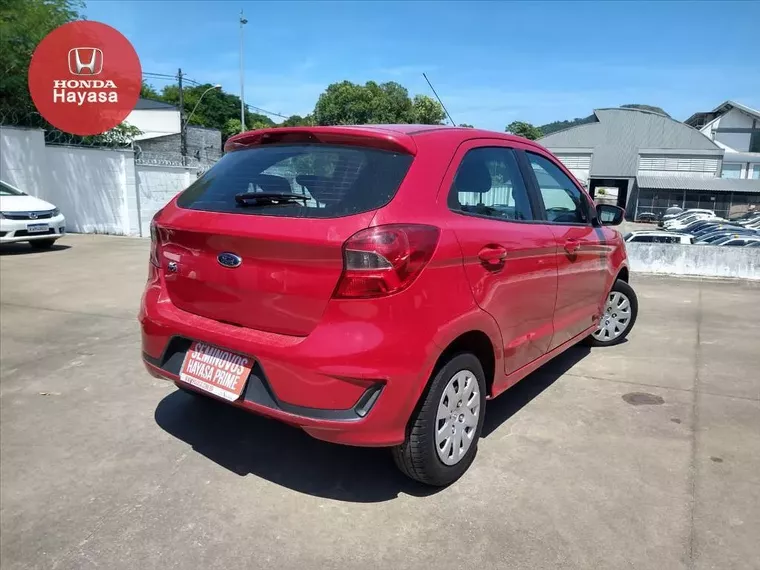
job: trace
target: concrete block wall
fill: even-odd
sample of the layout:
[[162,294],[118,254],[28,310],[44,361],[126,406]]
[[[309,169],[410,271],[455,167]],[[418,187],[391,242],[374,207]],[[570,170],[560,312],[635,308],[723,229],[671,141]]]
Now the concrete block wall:
[[728,247],[705,245],[658,244],[648,243],[627,243],[626,247],[631,271],[636,272],[675,275],[733,278],[760,280],[760,248]]
[[67,230],[73,232],[141,236],[149,236],[149,220],[166,202],[196,179],[197,167],[159,167],[136,164],[132,149],[109,149],[69,146],[45,145],[43,130],[2,127],[0,131],[0,178],[27,193],[50,202],[59,207],[66,218]]

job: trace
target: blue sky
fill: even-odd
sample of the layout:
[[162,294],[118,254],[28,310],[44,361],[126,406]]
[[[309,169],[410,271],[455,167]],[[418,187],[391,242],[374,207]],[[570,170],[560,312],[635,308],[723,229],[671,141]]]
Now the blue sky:
[[398,81],[413,93],[431,94],[421,74],[425,70],[456,122],[499,131],[515,119],[537,124],[585,116],[594,109],[630,103],[656,104],[681,121],[696,111],[710,110],[729,98],[760,109],[760,2],[533,2],[318,2],[128,1],[88,0],[86,17],[115,26],[132,41],[140,57],[144,72],[173,73],[180,67],[196,81],[222,84],[225,90],[239,95],[239,12],[242,7],[249,22],[245,28],[245,102],[284,115],[309,113],[326,85],[338,81]]

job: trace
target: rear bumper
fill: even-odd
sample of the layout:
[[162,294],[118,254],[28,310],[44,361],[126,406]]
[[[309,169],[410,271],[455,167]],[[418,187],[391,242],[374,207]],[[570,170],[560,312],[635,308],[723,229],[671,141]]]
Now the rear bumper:
[[160,286],[149,285],[144,296],[139,319],[142,326],[143,362],[151,374],[190,389],[195,387],[180,381],[179,372],[184,355],[192,340],[197,340],[252,357],[256,362],[242,396],[231,405],[300,427],[315,438],[336,443],[361,446],[392,446],[403,442],[408,420],[424,387],[440,351],[428,335],[429,342],[420,342],[421,336],[401,328],[390,334],[362,318],[360,311],[352,316],[341,310],[338,302],[326,311],[333,313],[307,337],[294,337],[241,328],[179,310],[163,293]]

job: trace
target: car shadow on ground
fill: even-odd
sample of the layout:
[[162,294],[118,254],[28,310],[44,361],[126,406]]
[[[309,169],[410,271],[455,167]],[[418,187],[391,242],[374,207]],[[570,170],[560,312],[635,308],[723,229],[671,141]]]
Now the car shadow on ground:
[[34,248],[25,242],[21,242],[17,243],[9,243],[0,245],[0,255],[24,255],[29,254],[54,252],[68,249],[72,246],[57,243],[46,249],[38,249]]
[[[402,493],[418,497],[430,496],[440,490],[419,484],[403,476],[394,464],[389,451],[385,449],[351,447],[332,444],[313,439],[301,430],[227,405],[223,403],[177,390],[164,398],[155,409],[155,421],[166,432],[192,446],[194,450],[224,468],[241,476],[253,475],[305,494],[342,501],[366,503],[388,501]],[[483,433],[486,438],[565,373],[571,367],[589,353],[588,348],[572,348],[523,380],[496,399],[488,403]]]

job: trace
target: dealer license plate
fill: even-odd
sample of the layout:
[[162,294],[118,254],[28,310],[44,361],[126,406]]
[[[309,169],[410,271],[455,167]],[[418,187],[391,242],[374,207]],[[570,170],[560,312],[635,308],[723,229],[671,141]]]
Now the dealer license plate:
[[193,342],[185,356],[180,373],[180,379],[200,389],[230,401],[238,400],[246,383],[247,378],[251,371],[254,362],[251,358],[233,353],[201,342]]
[[49,231],[49,224],[28,224],[27,229],[28,233],[45,233]]

